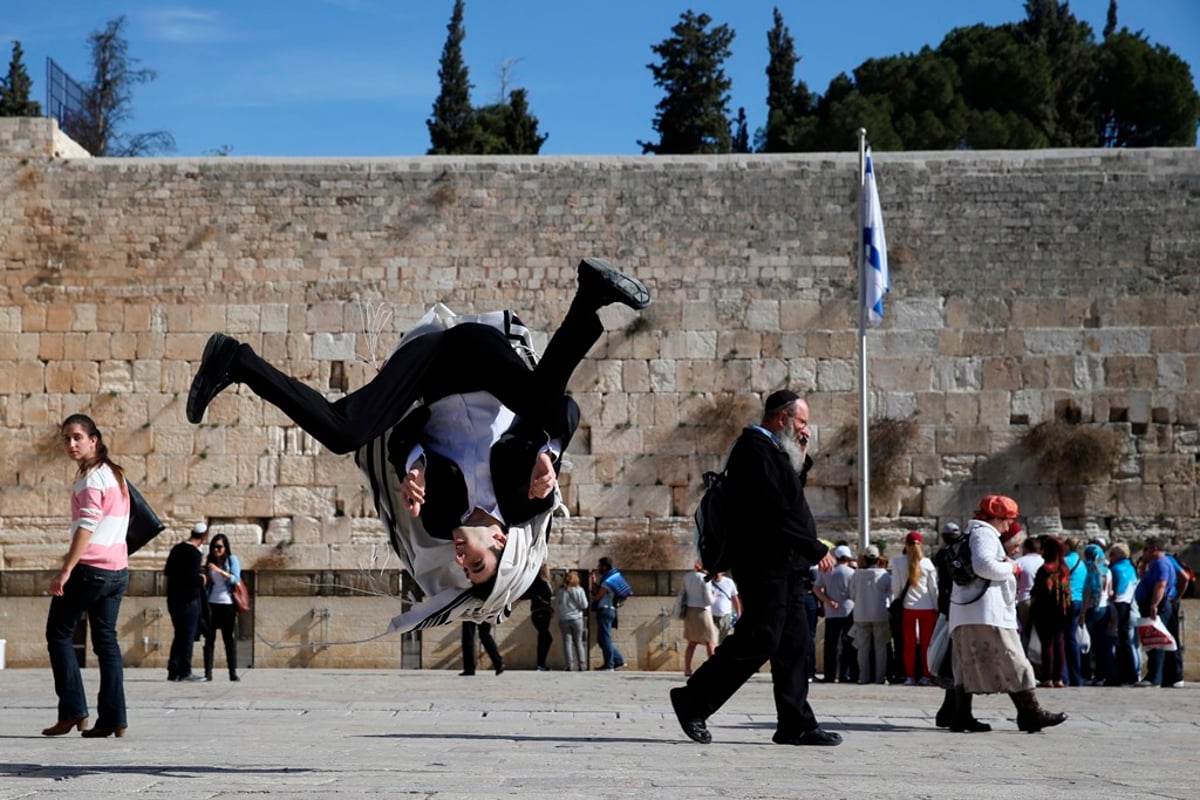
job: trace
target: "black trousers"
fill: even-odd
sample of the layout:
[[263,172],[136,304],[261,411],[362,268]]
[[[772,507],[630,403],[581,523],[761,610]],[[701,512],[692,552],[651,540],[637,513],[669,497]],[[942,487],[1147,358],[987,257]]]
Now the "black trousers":
[[503,661],[491,632],[491,623],[476,623],[465,621],[462,624],[461,639],[463,659],[463,673],[473,674],[476,669],[476,629],[478,629],[478,637],[491,662],[494,670],[502,667]]
[[551,438],[570,439],[568,406],[564,394],[571,374],[604,331],[595,309],[577,298],[533,370],[514,351],[503,333],[488,325],[468,323],[418,337],[394,353],[370,382],[332,403],[322,393],[279,371],[243,343],[231,369],[231,378],[250,387],[255,394],[274,405],[333,453],[351,453],[391,428],[418,398],[428,403],[453,394],[487,390],[525,422],[539,426]]
[[185,602],[167,600],[168,611],[173,624],[174,632],[168,660],[168,678],[184,678],[190,675],[194,644],[197,634],[201,611],[201,601],[198,595],[192,600]]
[[228,670],[231,677],[236,674],[237,656],[237,650],[235,634],[236,616],[236,610],[233,604],[224,604],[210,603],[211,615],[211,623],[205,637],[203,653],[205,676],[211,678],[214,662],[216,636],[218,629],[223,639]]
[[547,667],[547,659],[553,640],[550,628],[552,613],[548,612],[536,612],[531,614],[531,621],[537,633],[536,652],[537,666],[541,668]]
[[730,697],[766,663],[770,662],[778,730],[785,734],[799,734],[818,728],[818,723],[807,700],[808,689],[807,658],[810,646],[810,635],[806,605],[808,570],[780,576],[757,575],[743,567],[736,568],[743,612],[734,631],[687,681],[684,703],[695,716],[706,718],[723,706]]

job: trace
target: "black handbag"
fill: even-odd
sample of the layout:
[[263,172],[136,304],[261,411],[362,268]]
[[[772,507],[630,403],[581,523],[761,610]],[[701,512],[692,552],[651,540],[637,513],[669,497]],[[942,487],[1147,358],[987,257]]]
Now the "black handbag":
[[161,532],[166,527],[130,480],[126,479],[126,487],[130,502],[130,513],[126,539],[127,545],[127,553],[131,555],[141,548]]

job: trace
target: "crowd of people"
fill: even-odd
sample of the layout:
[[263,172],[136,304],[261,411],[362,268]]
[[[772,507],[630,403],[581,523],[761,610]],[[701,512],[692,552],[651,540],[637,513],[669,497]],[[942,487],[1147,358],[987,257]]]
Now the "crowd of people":
[[[1177,642],[1179,637],[1179,604],[1194,578],[1190,570],[1155,537],[1147,540],[1134,560],[1128,544],[1096,536],[1087,541],[1052,534],[1029,535],[1015,521],[1005,543],[1021,548],[1015,559],[1017,629],[1022,651],[1035,667],[1039,687],[1090,686],[1183,686],[1183,650],[1141,649],[1135,622],[1158,619]],[[948,600],[953,579],[923,552],[924,534],[914,530],[905,536],[899,553],[890,557],[875,544],[855,555],[847,541],[833,545],[837,567],[816,577],[814,588],[824,620],[824,682],[934,684],[940,681],[925,656],[940,612],[949,618]],[[948,523],[942,533],[941,555],[962,535],[958,524]]]

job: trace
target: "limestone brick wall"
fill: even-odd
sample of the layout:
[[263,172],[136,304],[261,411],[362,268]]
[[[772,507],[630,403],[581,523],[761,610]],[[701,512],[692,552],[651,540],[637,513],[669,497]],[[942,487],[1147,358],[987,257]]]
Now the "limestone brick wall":
[[[135,568],[159,569],[168,548],[196,518],[227,534],[249,569],[357,569],[386,558],[383,537],[351,459],[332,455],[244,388],[221,395],[200,427],[187,425],[182,406],[206,337],[221,330],[252,344],[264,357],[334,398],[366,381],[399,334],[436,301],[465,312],[514,307],[534,329],[551,330],[573,296],[577,258],[602,254],[647,281],[655,304],[640,317],[624,307],[604,309],[606,334],[571,382],[584,416],[562,484],[572,517],[554,529],[554,567],[589,566],[630,532],[687,541],[701,472],[718,466],[739,428],[754,419],[763,395],[786,384],[809,395],[817,432],[809,494],[825,534],[850,537],[856,527],[855,452],[844,434],[857,418],[854,153],[767,156],[334,159],[64,159],[50,120],[0,120],[0,412],[0,570],[48,569],[63,553],[71,467],[55,440],[58,421],[77,410],[96,417],[114,454],[171,526],[166,535],[135,557]],[[872,497],[874,535],[886,543],[905,530],[965,517],[980,492],[1012,493],[1041,530],[1093,531],[1137,540],[1154,531],[1181,545],[1196,539],[1200,342],[1194,299],[1200,286],[1200,150],[877,153],[893,280],[884,326],[870,333],[872,417],[912,421],[917,426],[889,491]],[[1070,407],[1082,423],[1118,431],[1123,455],[1111,478],[1083,485],[1048,481],[1016,445],[1029,427]]]

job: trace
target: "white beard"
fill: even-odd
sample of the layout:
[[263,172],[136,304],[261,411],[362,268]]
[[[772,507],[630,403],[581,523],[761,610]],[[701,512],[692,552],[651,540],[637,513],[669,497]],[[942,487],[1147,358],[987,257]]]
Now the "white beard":
[[794,469],[798,473],[803,469],[805,458],[805,454],[799,443],[796,439],[790,436],[781,434],[779,440],[782,448]]

